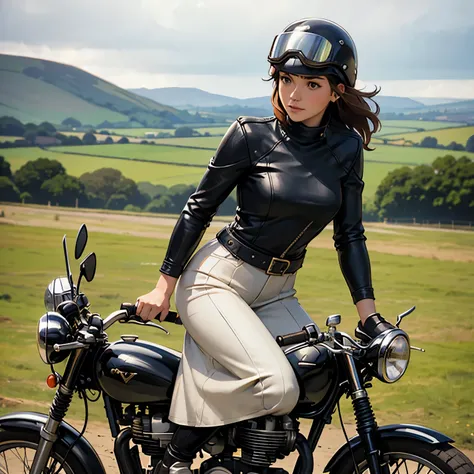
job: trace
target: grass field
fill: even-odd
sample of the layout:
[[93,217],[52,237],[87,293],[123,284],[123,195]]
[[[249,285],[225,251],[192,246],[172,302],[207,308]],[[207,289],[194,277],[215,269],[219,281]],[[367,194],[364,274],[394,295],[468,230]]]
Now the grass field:
[[[157,134],[161,132],[174,134],[175,129],[149,128],[129,128],[127,129],[105,129],[109,131],[109,132],[114,133],[121,135],[128,136],[144,138],[146,133],[152,133]],[[224,135],[230,124],[228,126],[214,127],[193,127],[193,129],[203,134],[207,132],[214,135]]]
[[[61,162],[69,174],[79,177],[82,173],[105,167],[110,167],[118,169],[127,177],[137,181],[148,181],[154,184],[164,184],[168,186],[181,183],[190,184],[197,184],[202,176],[205,167],[213,154],[213,150],[200,150],[150,145],[130,144],[126,145],[99,145],[68,147],[55,147],[48,150],[32,147],[0,150],[0,154],[4,156],[14,172],[28,161],[43,157],[57,160]],[[436,157],[443,156],[448,153],[444,150],[376,145],[376,151],[365,153],[365,165],[364,176],[365,186],[364,197],[369,197],[374,194],[380,182],[388,172],[405,164],[412,165],[432,162]],[[448,152],[458,158],[463,155],[474,157],[474,152]],[[155,161],[169,163],[198,165],[202,168],[190,166],[176,166],[169,164],[151,163]],[[198,143],[205,138],[194,138],[192,143]],[[80,153],[80,155],[69,154],[64,152]],[[209,139],[220,141],[219,137]],[[177,141],[186,139],[174,139]],[[97,157],[101,155],[106,157]],[[136,159],[141,161],[132,161]]]
[[[379,423],[406,422],[427,425],[452,436],[460,445],[471,449],[474,445],[472,401],[474,397],[474,325],[472,317],[474,302],[474,268],[472,263],[392,254],[390,250],[408,245],[415,248],[436,250],[440,245],[460,255],[472,254],[474,246],[474,233],[456,233],[402,229],[383,233],[369,226],[367,231],[378,310],[393,322],[398,313],[416,303],[417,311],[405,320],[402,326],[410,335],[412,344],[427,349],[425,355],[414,351],[406,377],[392,386],[376,382],[370,392]],[[64,231],[72,238],[76,232],[60,227],[62,220],[53,220],[56,211],[52,209],[49,213],[44,213],[44,227],[3,226],[0,253],[0,326],[3,336],[0,340],[0,394],[4,399],[0,413],[22,409],[46,410],[53,394],[44,381],[49,372],[37,355],[35,336],[37,319],[44,313],[42,301],[45,287],[55,276],[65,273],[60,243]],[[121,301],[134,301],[137,296],[149,290],[156,281],[159,267],[167,246],[167,239],[139,237],[98,232],[91,232],[87,251],[96,251],[98,258],[98,269],[95,281],[82,287],[92,303],[92,309],[105,315],[118,308]],[[305,264],[298,274],[297,287],[300,302],[318,324],[323,326],[326,315],[338,312],[343,316],[342,330],[352,333],[357,319],[347,288],[337,264],[336,252],[328,248],[310,248]],[[173,334],[166,337],[157,331],[115,325],[109,332],[110,339],[115,340],[121,333],[136,333],[141,337],[181,350],[182,328],[167,325]],[[92,419],[103,419],[101,402],[92,407]],[[76,401],[70,413],[74,417],[82,416],[81,402]],[[324,232],[319,238],[330,243],[330,232]],[[349,415],[351,405],[344,400],[343,411]],[[172,227],[164,226],[161,232],[169,236]],[[88,222],[87,214],[78,214],[77,219]],[[212,237],[215,227],[206,234],[204,241]],[[151,226],[159,236],[159,226]],[[77,266],[73,264],[73,273],[77,273]],[[383,251],[373,251],[378,245]],[[134,229],[141,229],[138,222]]]
[[434,130],[444,128],[460,127],[466,125],[465,123],[449,122],[434,121],[412,120],[384,120],[382,123],[384,127],[408,128],[430,130]]
[[[0,152],[11,165],[12,171],[15,171],[28,161],[43,157],[56,160],[62,163],[69,174],[79,177],[84,173],[107,167],[118,169],[127,177],[132,179],[137,182],[142,181],[148,181],[154,184],[164,184],[168,186],[183,183],[189,184],[199,182],[204,170],[201,168],[190,166],[181,166],[141,162],[137,162],[129,160],[106,158],[100,158],[93,156],[81,156],[61,153],[57,153],[37,148],[19,148],[15,149],[5,149]],[[196,152],[189,150],[185,150],[191,155]]]
[[394,139],[401,138],[405,140],[409,140],[415,143],[420,143],[426,136],[434,137],[437,139],[439,144],[447,145],[454,141],[465,146],[467,141],[470,136],[474,135],[474,125],[469,127],[462,127],[423,132],[409,133],[401,133],[399,134],[396,132],[392,134],[387,138]]

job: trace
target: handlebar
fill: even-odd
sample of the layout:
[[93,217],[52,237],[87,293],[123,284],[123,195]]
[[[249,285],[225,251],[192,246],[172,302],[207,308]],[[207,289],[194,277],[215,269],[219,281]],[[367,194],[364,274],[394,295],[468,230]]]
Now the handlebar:
[[281,335],[276,337],[276,342],[280,347],[289,345],[305,343],[312,341],[317,342],[322,342],[324,339],[323,335],[318,329],[314,323],[304,326],[302,330],[294,333],[290,333],[285,335]]
[[[122,303],[120,309],[124,310],[128,313],[130,320],[134,320],[138,322],[145,322],[140,316],[136,315],[137,306],[135,304],[127,303]],[[178,325],[182,325],[182,321],[179,316],[177,312],[170,310],[167,315],[163,322],[168,322],[173,323]],[[159,320],[159,315],[162,313],[158,313],[158,315],[154,318]]]
[[276,339],[277,344],[281,347],[283,346],[302,343],[309,341],[309,333],[305,330],[304,330],[284,335],[277,336]]

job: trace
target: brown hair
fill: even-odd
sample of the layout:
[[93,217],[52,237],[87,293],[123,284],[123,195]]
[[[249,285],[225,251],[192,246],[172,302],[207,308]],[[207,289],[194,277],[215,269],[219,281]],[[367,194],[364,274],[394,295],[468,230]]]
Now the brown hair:
[[[332,116],[350,128],[356,130],[361,136],[363,140],[363,146],[365,150],[372,151],[375,149],[367,147],[371,140],[372,135],[382,128],[378,115],[380,112],[380,107],[372,98],[380,92],[380,88],[376,87],[373,92],[364,92],[349,86],[345,85],[345,91],[342,95],[337,86],[341,81],[334,75],[327,75],[331,89],[339,98],[338,100],[329,104],[328,108]],[[270,78],[265,81],[273,80],[273,92],[271,97],[274,113],[278,120],[285,125],[287,124],[286,113],[280,99],[278,90],[279,72],[276,68],[270,68]],[[375,112],[372,111],[366,99],[370,99],[375,104]]]

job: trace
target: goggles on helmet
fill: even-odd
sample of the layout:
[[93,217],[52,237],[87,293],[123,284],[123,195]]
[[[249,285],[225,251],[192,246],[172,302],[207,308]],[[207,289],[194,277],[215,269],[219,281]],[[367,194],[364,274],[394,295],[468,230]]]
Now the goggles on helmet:
[[301,31],[294,31],[279,34],[275,37],[267,60],[272,64],[279,64],[283,63],[290,57],[298,57],[302,63],[310,67],[320,67],[324,63],[326,64],[331,61],[331,53],[333,50],[332,44],[325,38],[314,33]]

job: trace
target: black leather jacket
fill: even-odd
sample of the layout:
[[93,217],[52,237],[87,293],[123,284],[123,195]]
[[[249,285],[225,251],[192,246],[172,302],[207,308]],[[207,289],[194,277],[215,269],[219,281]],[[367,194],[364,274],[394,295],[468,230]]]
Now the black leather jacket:
[[266,118],[240,117],[232,124],[220,144],[195,192],[191,195],[174,228],[160,272],[178,278],[199,243],[218,207],[236,186],[238,203],[235,219],[228,229],[239,240],[258,251],[278,257],[284,254],[289,259],[300,257],[309,243],[333,220],[335,246],[338,252],[340,266],[353,298],[354,303],[365,298],[374,298],[369,258],[365,243],[364,229],[362,223],[363,155],[362,140],[359,135],[334,119],[321,127],[308,127],[303,124],[291,121],[284,128],[275,116]]

